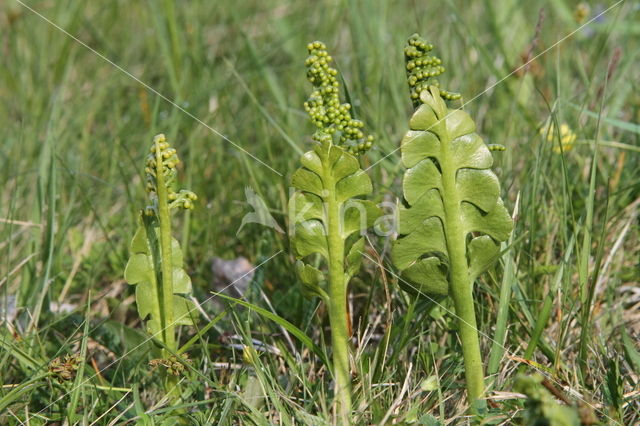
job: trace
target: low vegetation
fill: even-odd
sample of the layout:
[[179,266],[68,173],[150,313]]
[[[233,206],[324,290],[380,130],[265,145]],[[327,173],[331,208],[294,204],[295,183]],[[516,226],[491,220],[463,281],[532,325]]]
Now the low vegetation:
[[[639,296],[640,112],[637,60],[640,9],[631,1],[600,5],[562,1],[548,3],[376,2],[99,2],[11,0],[0,5],[0,47],[6,60],[0,71],[1,176],[0,225],[0,423],[4,424],[461,424],[637,424],[640,420]],[[243,266],[213,273],[211,264]]]

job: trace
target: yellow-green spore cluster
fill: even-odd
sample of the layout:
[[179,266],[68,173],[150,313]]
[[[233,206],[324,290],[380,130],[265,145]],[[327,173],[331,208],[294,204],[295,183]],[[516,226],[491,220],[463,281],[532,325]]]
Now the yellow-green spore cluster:
[[339,95],[339,84],[337,78],[337,70],[329,66],[332,59],[327,52],[325,44],[318,41],[307,44],[309,55],[305,63],[307,70],[307,77],[314,89],[309,98],[304,104],[305,109],[318,130],[313,136],[316,141],[337,138],[337,143],[352,154],[359,154],[371,149],[374,139],[372,135],[365,135],[363,128],[365,123],[352,117],[352,106],[348,103],[341,103]]
[[194,200],[197,200],[197,195],[190,190],[182,189],[178,192],[173,191],[173,187],[177,174],[177,165],[180,161],[176,150],[169,145],[164,134],[159,134],[154,137],[152,146],[150,148],[150,153],[147,157],[145,170],[146,180],[146,189],[149,194],[152,204],[146,208],[145,213],[150,216],[157,213],[158,176],[161,172],[164,179],[164,189],[167,193],[167,198],[169,202],[169,209],[173,208],[194,209]]
[[[435,86],[439,88],[439,83],[436,77],[444,73],[445,69],[441,61],[438,57],[428,54],[434,48],[433,44],[427,42],[417,34],[413,34],[408,40],[404,50],[407,76],[411,96],[414,106],[418,106],[420,102],[420,94],[423,90],[427,90],[429,86]],[[440,94],[443,99],[448,100],[460,99],[460,94],[440,89]]]

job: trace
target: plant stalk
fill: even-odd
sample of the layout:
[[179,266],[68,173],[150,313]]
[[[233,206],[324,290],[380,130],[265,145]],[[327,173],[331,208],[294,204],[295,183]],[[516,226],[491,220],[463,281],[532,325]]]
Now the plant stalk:
[[[344,242],[341,236],[340,221],[340,211],[339,204],[335,197],[336,193],[335,182],[330,172],[324,175],[325,186],[328,190],[327,205],[328,228],[329,274],[329,300],[328,307],[332,340],[333,362],[333,367],[335,378],[334,404],[339,424],[350,424],[351,408],[351,382],[349,356],[349,345],[348,320],[346,305],[347,299],[347,285],[345,281],[344,262]],[[325,165],[324,170],[331,170],[330,165]],[[328,155],[324,160],[329,161]]]
[[[507,253],[505,257],[505,262],[500,291],[498,310],[496,324],[488,364],[488,376],[494,376],[498,371],[505,349],[504,345],[506,340],[508,319],[509,315],[509,308],[512,292],[512,286],[515,281],[515,263],[511,253]],[[513,243],[513,232],[507,244],[503,243],[501,249],[511,246]]]
[[[161,322],[161,340],[168,349],[162,349],[163,358],[168,358],[177,351],[175,336],[175,325],[173,307],[173,284],[171,237],[171,227],[167,188],[163,171],[163,158],[161,150],[159,146],[160,141],[157,138],[155,142],[156,148],[156,182],[158,202],[158,216],[160,233],[160,249],[161,283],[159,287],[159,294]],[[165,390],[175,396],[177,391],[176,384],[177,382],[175,377],[168,374],[165,383]]]
[[[450,263],[450,294],[453,299],[459,327],[459,334],[462,345],[468,399],[473,412],[482,412],[486,403],[481,399],[484,392],[484,376],[474,307],[473,292],[473,284],[470,280],[466,255],[466,246],[461,207],[455,180],[456,170],[450,167],[442,167],[442,178],[443,192],[448,195],[443,198],[444,202],[445,226],[447,238],[446,240]],[[444,164],[454,164],[449,144],[443,143],[441,147],[441,156]],[[441,131],[446,132],[446,127],[440,124]]]

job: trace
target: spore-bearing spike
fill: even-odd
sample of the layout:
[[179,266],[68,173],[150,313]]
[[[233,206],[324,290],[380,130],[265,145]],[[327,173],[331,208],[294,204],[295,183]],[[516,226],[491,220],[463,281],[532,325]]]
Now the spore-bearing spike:
[[[193,209],[194,205],[193,201],[197,199],[196,194],[191,191],[183,189],[176,193],[172,188],[174,182],[177,176],[177,166],[180,162],[177,152],[167,141],[164,134],[159,134],[154,137],[152,145],[145,164],[146,188],[152,203],[145,210],[145,214],[149,216],[153,215],[157,210],[157,191],[158,193],[157,180],[158,172],[161,172],[164,179],[164,183],[168,193],[171,202],[169,205],[170,209],[178,207],[185,209]],[[160,161],[158,159],[157,154],[159,153]]]
[[[440,87],[436,78],[446,70],[441,64],[442,62],[438,57],[428,54],[434,48],[433,44],[427,42],[417,34],[413,34],[408,40],[404,50],[405,56],[407,79],[410,91],[410,96],[416,108],[420,103],[420,94],[423,90],[427,90],[429,86],[433,86]],[[455,100],[461,97],[460,93],[450,92],[440,88],[440,96],[446,100]]]
[[351,112],[351,105],[347,103],[341,103],[339,96],[339,84],[337,78],[337,70],[328,66],[332,59],[328,54],[324,43],[316,41],[308,44],[307,48],[310,55],[305,62],[307,69],[307,79],[315,87],[304,106],[312,122],[318,129],[312,138],[317,141],[332,140],[332,135],[339,131],[336,143],[352,154],[361,154],[371,148],[374,140],[373,136],[365,134],[362,130],[364,126],[361,120],[354,119]]

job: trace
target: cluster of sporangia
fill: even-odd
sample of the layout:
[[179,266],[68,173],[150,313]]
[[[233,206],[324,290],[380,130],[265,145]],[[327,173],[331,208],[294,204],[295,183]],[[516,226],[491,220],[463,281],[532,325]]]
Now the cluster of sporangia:
[[[420,94],[423,90],[427,90],[429,86],[434,86],[439,87],[439,83],[435,77],[440,75],[446,70],[441,64],[441,60],[435,56],[427,54],[435,47],[432,44],[427,42],[416,33],[410,37],[404,50],[408,84],[410,88],[410,95],[415,107],[420,104]],[[440,94],[443,99],[448,100],[455,100],[461,98],[460,94],[440,89]]]
[[58,381],[60,383],[72,380],[75,376],[76,372],[80,366],[82,359],[79,354],[67,355],[63,358],[57,357],[50,362],[48,370]]
[[185,354],[181,354],[181,361],[175,356],[171,356],[167,359],[153,359],[149,361],[149,365],[154,369],[161,366],[166,368],[168,373],[177,376],[181,375],[185,369],[185,363],[191,364],[193,360],[189,359],[189,354],[183,353]]
[[177,155],[177,151],[169,145],[164,134],[159,134],[154,137],[153,144],[150,149],[150,153],[147,158],[145,170],[146,178],[146,188],[150,196],[153,205],[149,206],[145,209],[145,214],[152,217],[157,211],[157,182],[158,164],[156,156],[159,150],[162,160],[162,164],[160,172],[163,174],[165,187],[166,187],[169,201],[169,208],[180,207],[186,209],[193,209],[194,205],[193,201],[197,200],[197,195],[191,191],[183,189],[176,193],[172,188],[172,184],[176,177],[177,173],[176,166],[180,161]]
[[313,84],[314,89],[304,106],[312,121],[319,129],[313,136],[316,141],[332,140],[334,133],[339,132],[339,144],[348,152],[355,155],[363,153],[371,148],[374,140],[373,136],[364,134],[362,130],[364,124],[361,120],[353,119],[351,113],[351,105],[347,103],[340,104],[339,93],[339,84],[336,78],[337,70],[328,66],[332,59],[328,54],[324,43],[316,41],[307,46],[310,55],[305,62],[307,69],[307,78]]

